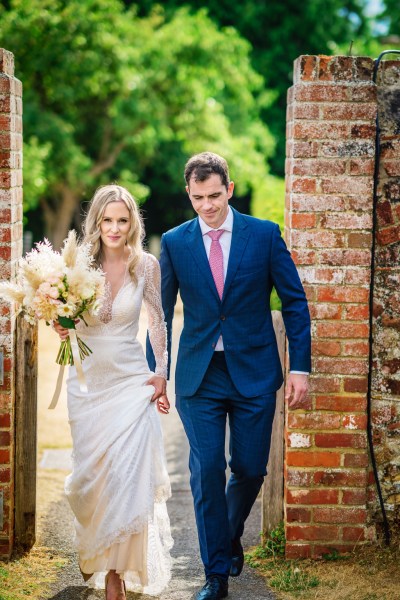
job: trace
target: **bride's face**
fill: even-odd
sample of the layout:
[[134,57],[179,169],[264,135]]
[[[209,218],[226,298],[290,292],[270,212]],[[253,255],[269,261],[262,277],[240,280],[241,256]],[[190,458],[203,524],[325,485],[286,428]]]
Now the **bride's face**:
[[124,201],[116,201],[108,203],[105,209],[100,226],[100,235],[102,244],[111,249],[118,249],[124,247],[127,241],[129,230],[130,230],[131,220],[130,213]]

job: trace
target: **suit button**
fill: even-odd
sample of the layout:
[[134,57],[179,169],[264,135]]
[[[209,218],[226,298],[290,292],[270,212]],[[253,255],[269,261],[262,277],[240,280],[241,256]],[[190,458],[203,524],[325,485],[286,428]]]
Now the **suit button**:
[[224,321],[226,319],[225,315],[221,315],[220,320]]

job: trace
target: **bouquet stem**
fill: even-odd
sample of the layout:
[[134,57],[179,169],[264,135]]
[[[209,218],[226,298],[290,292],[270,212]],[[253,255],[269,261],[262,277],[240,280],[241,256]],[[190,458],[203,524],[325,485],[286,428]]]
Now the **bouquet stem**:
[[[60,365],[73,365],[74,363],[73,355],[72,351],[70,338],[69,337],[61,342],[60,348],[56,359],[56,363]],[[85,343],[82,339],[77,336],[77,339],[81,361],[92,353],[92,351]]]

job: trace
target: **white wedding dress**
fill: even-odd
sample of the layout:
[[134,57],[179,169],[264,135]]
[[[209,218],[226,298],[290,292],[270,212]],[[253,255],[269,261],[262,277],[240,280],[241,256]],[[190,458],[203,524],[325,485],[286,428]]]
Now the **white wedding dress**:
[[142,347],[137,338],[141,306],[144,301],[148,314],[149,334],[156,359],[156,374],[166,377],[167,364],[166,333],[160,293],[160,271],[158,262],[152,255],[144,254],[139,267],[137,284],[126,275],[124,283],[112,302],[110,286],[106,287],[105,301],[99,315],[85,317],[88,327],[81,321],[77,326],[77,332],[93,352],[82,362],[89,393],[81,393],[74,366],[70,368],[67,384],[69,417],[73,441],[73,472],[66,478],[65,491],[75,516],[76,540],[81,570],[91,587],[103,588],[106,572],[114,568],[126,582],[127,590],[156,595],[167,586],[171,575],[171,562],[170,551],[172,544],[166,501],[170,495],[170,485],[166,467],[160,419],[155,404],[150,402],[155,388],[146,384],[151,375]]

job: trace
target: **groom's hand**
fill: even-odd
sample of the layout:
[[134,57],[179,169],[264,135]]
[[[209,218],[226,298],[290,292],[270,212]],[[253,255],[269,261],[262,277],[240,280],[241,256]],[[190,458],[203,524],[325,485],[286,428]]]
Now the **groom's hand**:
[[300,408],[302,403],[306,397],[308,393],[309,385],[308,379],[308,375],[302,374],[289,373],[287,380],[285,392],[285,398],[288,402],[288,406],[293,409]]

